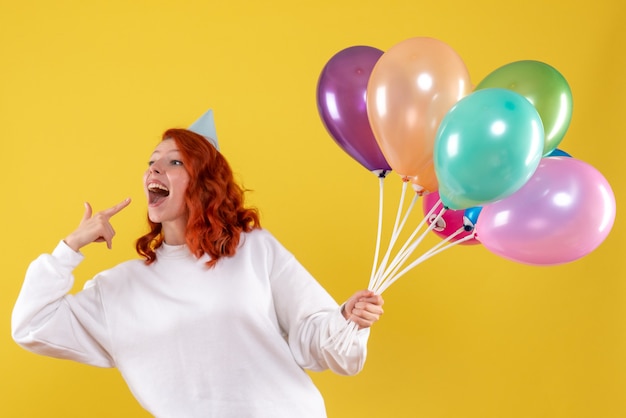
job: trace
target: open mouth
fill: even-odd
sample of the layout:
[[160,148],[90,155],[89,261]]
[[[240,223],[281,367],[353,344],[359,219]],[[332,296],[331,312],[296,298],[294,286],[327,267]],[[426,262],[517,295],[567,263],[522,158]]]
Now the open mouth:
[[149,204],[154,205],[165,199],[169,194],[169,189],[165,186],[159,183],[152,182],[147,185],[147,187],[149,198]]

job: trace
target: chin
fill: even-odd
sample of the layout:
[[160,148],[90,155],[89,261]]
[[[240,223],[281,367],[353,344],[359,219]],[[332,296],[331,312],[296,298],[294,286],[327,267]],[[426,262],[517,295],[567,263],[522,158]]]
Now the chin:
[[160,216],[149,211],[148,212],[148,218],[151,222],[156,223],[162,223],[162,220]]

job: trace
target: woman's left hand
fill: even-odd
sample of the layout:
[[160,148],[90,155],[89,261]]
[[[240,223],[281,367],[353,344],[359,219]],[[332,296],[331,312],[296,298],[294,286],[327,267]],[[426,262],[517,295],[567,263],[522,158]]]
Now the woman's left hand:
[[350,320],[356,323],[360,329],[369,327],[379,320],[381,315],[383,314],[383,307],[384,301],[381,295],[376,294],[372,291],[368,290],[362,290],[357,292],[346,302],[342,311],[343,315],[346,320]]

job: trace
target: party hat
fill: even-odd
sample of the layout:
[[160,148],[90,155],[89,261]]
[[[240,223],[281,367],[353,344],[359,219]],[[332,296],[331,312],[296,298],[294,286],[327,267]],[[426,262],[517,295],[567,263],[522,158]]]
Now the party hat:
[[188,128],[191,131],[203,136],[219,151],[219,148],[216,131],[213,114],[213,111],[210,109],[205,113]]

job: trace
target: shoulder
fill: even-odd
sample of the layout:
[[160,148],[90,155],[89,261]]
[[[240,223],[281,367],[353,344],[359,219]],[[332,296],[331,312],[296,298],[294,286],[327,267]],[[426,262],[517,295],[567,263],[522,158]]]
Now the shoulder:
[[293,256],[279,241],[272,233],[265,229],[256,229],[252,231],[242,234],[241,238],[239,251],[244,252],[251,252],[257,255],[262,254],[268,257],[275,258],[292,258]]
[[241,234],[241,246],[250,245],[255,245],[269,243],[278,243],[278,241],[269,231],[265,229],[258,228],[248,232]]
[[108,273],[113,275],[120,274],[124,274],[122,273],[146,269],[148,267],[143,260],[139,259],[135,259],[131,260],[125,261],[109,269],[102,273]]
[[142,277],[143,273],[149,268],[143,260],[135,259],[123,262],[99,273],[91,280],[85,283],[85,288],[95,285],[115,286],[125,282],[132,278]]

